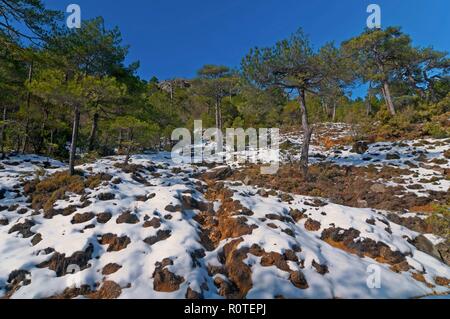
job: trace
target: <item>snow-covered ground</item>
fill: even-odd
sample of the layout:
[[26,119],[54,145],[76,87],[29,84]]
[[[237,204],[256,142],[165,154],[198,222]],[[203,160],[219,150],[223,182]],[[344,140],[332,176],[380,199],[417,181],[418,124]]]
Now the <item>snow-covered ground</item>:
[[[450,279],[450,267],[439,260],[418,250],[411,242],[420,234],[387,220],[385,212],[367,208],[355,208],[334,204],[327,200],[266,190],[266,195],[257,187],[229,181],[218,187],[220,180],[201,179],[201,174],[217,171],[188,164],[174,164],[168,153],[133,155],[131,163],[140,167],[135,171],[128,171],[116,164],[123,162],[123,157],[109,157],[76,168],[88,176],[104,173],[110,176],[93,189],[87,188],[84,194],[68,194],[53,205],[56,211],[75,207],[74,212],[49,216],[33,209],[24,193],[24,182],[65,170],[65,164],[37,156],[16,156],[0,162],[0,298],[46,298],[64,295],[76,298],[93,297],[96,291],[103,297],[134,298],[183,298],[188,297],[221,298],[234,296],[252,298],[410,298],[448,294],[450,289],[445,280]],[[423,196],[430,190],[449,192],[450,181],[442,177],[450,164],[424,164],[416,159],[422,154],[426,160],[441,159],[450,145],[427,139],[421,146],[415,141],[399,143],[378,143],[370,145],[366,154],[353,154],[348,147],[327,150],[315,145],[310,152],[327,156],[321,161],[329,161],[339,165],[390,165],[411,170],[415,174],[403,177],[407,185],[420,184],[424,188],[411,191]],[[441,243],[443,238],[428,234],[430,242]],[[282,137],[295,144],[301,140],[294,135]],[[208,236],[214,244],[206,246],[204,236]],[[438,177],[434,183],[422,182],[433,177]],[[89,286],[88,292],[74,289],[85,286]],[[289,161],[299,155],[292,153]],[[240,219],[235,225],[230,219]],[[223,227],[237,227],[229,231]]]

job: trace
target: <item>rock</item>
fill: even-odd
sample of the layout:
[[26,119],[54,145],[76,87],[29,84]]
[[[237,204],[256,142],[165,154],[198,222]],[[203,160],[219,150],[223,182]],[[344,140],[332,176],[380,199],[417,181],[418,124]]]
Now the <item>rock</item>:
[[104,275],[110,275],[115,273],[123,267],[115,263],[111,263],[109,264],[108,264],[103,268],[102,273]]
[[56,296],[49,297],[49,299],[63,300],[67,300],[74,299],[80,296],[86,296],[92,293],[93,293],[91,287],[88,285],[81,285],[81,287],[80,288],[76,287],[72,287],[68,288],[65,289],[62,294],[54,295]]
[[389,153],[386,155],[386,159],[389,160],[396,160],[400,159],[400,155],[395,153]]
[[382,242],[377,242],[368,238],[360,238],[360,232],[353,228],[346,230],[339,228],[332,227],[323,231],[321,238],[323,240],[332,246],[357,255],[361,258],[365,256],[390,265],[392,270],[397,272],[404,271],[408,271],[410,267],[407,262],[405,255],[398,251],[392,251],[389,246]]
[[32,275],[29,271],[23,270],[13,270],[9,275],[7,281],[8,284],[6,288],[7,293],[6,297],[11,295],[21,287],[24,286],[31,284],[31,280],[28,278]]
[[218,290],[219,295],[226,298],[229,296],[234,296],[236,293],[236,287],[231,283],[227,281],[220,277],[216,277],[214,280],[214,283]]
[[292,203],[291,202],[295,199],[290,195],[285,193],[281,193],[279,197],[282,202]]
[[141,202],[146,202],[147,200],[147,196],[145,195],[137,195],[136,197],[135,195],[135,200]]
[[199,201],[191,196],[188,196],[184,195],[181,197],[182,207],[183,209],[187,210],[191,210],[193,209],[203,211],[213,211],[213,205]]
[[79,224],[87,222],[95,218],[95,214],[91,212],[86,212],[88,213],[78,213],[73,216],[71,223],[74,224]]
[[26,220],[24,223],[20,224],[16,224],[10,229],[8,233],[11,234],[15,232],[17,232],[23,236],[23,238],[27,238],[31,237],[36,234],[30,230],[35,224],[34,222],[30,220]]
[[110,182],[116,185],[117,185],[121,183],[122,183],[122,182],[121,178],[117,177],[115,178]]
[[262,257],[265,253],[265,252],[258,244],[254,244],[250,247],[249,252],[249,253],[253,255],[258,257]]
[[305,209],[303,212],[297,209],[291,209],[289,213],[289,215],[293,218],[295,222],[298,222],[303,219],[307,217],[305,215],[306,211]]
[[101,224],[105,224],[112,218],[112,214],[110,213],[104,212],[106,213],[101,213],[97,215],[97,222]]
[[292,219],[289,217],[284,216],[276,214],[267,214],[265,217],[270,220],[276,220],[287,223],[292,223]]
[[98,195],[98,199],[101,201],[107,201],[115,199],[115,194],[111,193],[102,193]]
[[286,250],[283,255],[284,257],[287,261],[291,261],[297,263],[299,262],[299,260],[297,256],[295,251],[288,249],[290,250]]
[[414,231],[422,233],[427,233],[428,231],[428,225],[426,221],[421,218],[416,216],[414,217],[409,217],[405,218],[400,216],[397,214],[392,213],[387,216],[388,220],[392,222],[403,226]]
[[294,286],[300,289],[308,289],[309,287],[308,283],[304,275],[301,271],[296,271],[291,273],[289,279]]
[[328,266],[326,265],[322,265],[318,263],[314,260],[313,259],[312,265],[316,270],[319,274],[324,275],[328,273],[329,273]]
[[171,205],[167,205],[165,208],[166,211],[173,213],[177,212],[181,212],[182,210],[181,206],[179,205],[175,206],[170,204]]
[[190,253],[191,258],[193,263],[193,267],[195,268],[197,267],[201,267],[201,263],[198,261],[200,260],[206,256],[205,251],[204,249],[198,249],[191,252]]
[[172,260],[170,258],[166,258],[164,259],[160,262],[156,262],[155,267],[158,268],[164,268],[168,266],[170,266],[174,264]]
[[0,226],[5,226],[9,225],[9,220],[6,218],[0,218]]
[[135,224],[139,223],[139,219],[136,215],[131,213],[131,212],[128,211],[123,213],[117,218],[116,223],[119,224],[125,224],[123,223],[130,224]]
[[367,143],[363,141],[357,141],[353,146],[351,150],[351,152],[359,154],[363,154],[367,152],[369,148]]
[[11,205],[8,209],[9,212],[12,212],[17,210],[19,206],[19,204],[13,204],[15,205]]
[[295,234],[294,231],[288,228],[285,229],[281,231],[294,238],[295,238]]
[[320,230],[321,226],[321,223],[317,221],[313,220],[309,218],[305,223],[305,229],[312,232]]
[[22,163],[15,161],[5,161],[4,164],[10,166],[18,166]]
[[317,198],[315,199],[311,202],[309,201],[305,201],[304,204],[308,206],[315,207],[323,207],[328,205],[329,204]]
[[224,246],[222,251],[219,255],[219,261],[222,263],[230,283],[222,283],[219,294],[227,298],[241,299],[245,298],[248,292],[253,287],[252,278],[252,270],[244,261],[247,257],[249,249],[245,248],[237,249],[238,245],[244,240],[241,238],[228,243]]
[[358,199],[357,202],[357,207],[361,208],[365,208],[369,207],[369,205],[367,201],[366,200]]
[[35,235],[31,241],[32,245],[35,246],[41,242],[42,240],[42,235],[38,233],[38,234]]
[[268,198],[269,196],[268,192],[266,190],[262,189],[258,190],[257,194],[261,196],[261,197]]
[[448,241],[448,240],[445,242],[443,242],[437,245],[436,247],[438,250],[443,261],[448,265],[450,265],[450,245]]
[[[240,212],[240,215],[248,216],[251,217],[249,216],[254,216],[254,212],[249,209],[245,207],[243,207]],[[292,220],[291,221],[292,223]]]
[[446,287],[450,287],[450,279],[444,278],[445,277],[441,277],[437,276],[439,277],[434,278],[436,284],[440,286]]
[[22,208],[20,209],[16,212],[20,215],[23,215],[27,213],[28,211],[28,209],[26,208]]
[[386,191],[386,187],[382,184],[375,184],[370,187],[370,190],[375,193],[385,193]]
[[151,246],[159,242],[167,239],[171,237],[171,231],[169,230],[158,230],[157,234],[158,235],[149,237],[144,240],[145,243]]
[[203,295],[202,294],[197,292],[193,290],[189,287],[188,288],[186,292],[185,298],[188,300],[198,300],[203,299]]
[[[28,281],[26,278],[32,274],[28,271],[24,270],[15,270],[9,274],[7,281],[8,284],[15,285],[19,284],[19,283]],[[28,282],[31,283],[31,281]]]
[[445,158],[450,159],[450,148],[448,151],[447,149],[444,153],[444,156]]
[[99,243],[102,245],[109,245],[108,249],[106,250],[109,252],[114,252],[120,251],[126,248],[131,242],[130,238],[126,236],[119,237],[116,235],[109,233],[104,235],[100,237]]
[[419,190],[425,188],[422,185],[418,184],[410,184],[412,185],[407,185],[407,188],[411,190]]
[[261,261],[261,266],[266,267],[276,266],[279,269],[283,271],[287,272],[291,271],[284,256],[275,252],[269,252],[271,253],[266,253],[262,256]]

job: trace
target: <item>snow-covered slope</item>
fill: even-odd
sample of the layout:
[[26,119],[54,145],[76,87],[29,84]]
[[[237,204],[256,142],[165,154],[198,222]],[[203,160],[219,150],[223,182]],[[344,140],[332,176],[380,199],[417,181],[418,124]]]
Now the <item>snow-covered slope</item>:
[[[64,164],[36,156],[20,156],[10,158],[0,163],[0,297],[15,298],[237,298],[410,298],[449,293],[450,267],[438,259],[417,249],[413,242],[420,234],[388,220],[386,212],[368,208],[355,208],[334,204],[326,199],[296,195],[225,180],[230,172],[228,167],[209,168],[171,163],[170,154],[162,153],[150,155],[135,155],[128,166],[121,165],[122,157],[111,157],[77,167],[85,179],[97,177],[97,183],[85,184],[85,191],[66,193],[55,201],[53,207],[36,208],[36,199],[30,203],[30,181],[42,180],[54,173],[65,169]],[[329,156],[328,160],[340,165],[365,165],[368,161],[380,165],[417,165],[409,183],[415,184],[449,167],[448,163],[439,165],[442,169],[420,167],[413,159],[404,154],[388,161],[382,149],[388,147],[390,153],[406,154],[414,151],[413,141],[399,145],[379,143],[371,146],[366,156],[350,153],[346,147],[333,157],[332,150],[312,149]],[[441,179],[439,185],[426,183],[422,191],[412,190],[422,195],[429,189],[449,192],[449,180]],[[442,159],[449,145],[441,145],[426,154],[431,159]],[[443,241],[440,237],[428,235],[435,243]]]

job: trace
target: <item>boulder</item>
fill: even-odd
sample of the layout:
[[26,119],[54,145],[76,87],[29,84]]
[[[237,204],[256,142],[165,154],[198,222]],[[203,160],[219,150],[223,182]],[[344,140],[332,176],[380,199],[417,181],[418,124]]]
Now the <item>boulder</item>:
[[361,155],[367,152],[369,148],[368,143],[363,141],[359,141],[355,143],[352,148],[351,151],[353,153],[361,154]]

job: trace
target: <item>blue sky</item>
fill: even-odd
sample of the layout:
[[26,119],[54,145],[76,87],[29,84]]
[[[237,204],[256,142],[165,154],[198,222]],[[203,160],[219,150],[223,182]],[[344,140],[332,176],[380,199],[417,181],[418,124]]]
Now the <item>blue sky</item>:
[[365,27],[367,16],[366,9],[368,4],[375,3],[382,7],[382,26],[394,25],[399,26],[412,36],[415,45],[432,46],[437,50],[450,51],[450,0],[444,0],[285,0],[113,0],[44,0],[49,7],[62,10],[72,2],[81,5],[83,19],[99,16],[104,16],[107,26],[119,26],[125,43],[131,46],[128,62],[141,60],[141,67],[138,73],[144,80],[156,75],[160,80],[176,77],[192,77],[203,64],[221,64],[233,67],[238,67],[243,56],[254,46],[266,46],[286,37],[300,27],[305,30],[316,48],[328,41],[340,42],[361,32]]

